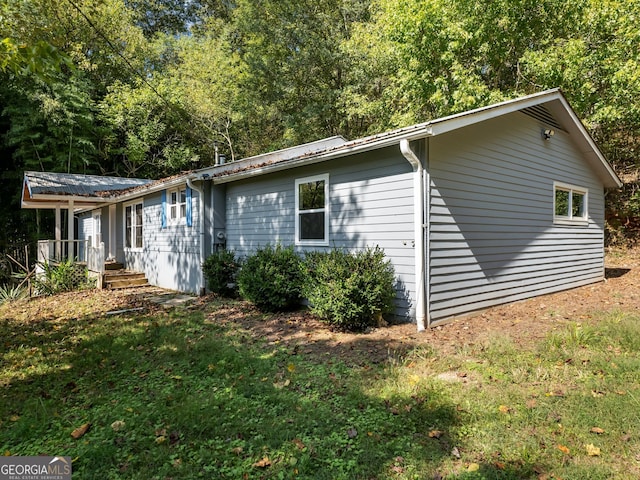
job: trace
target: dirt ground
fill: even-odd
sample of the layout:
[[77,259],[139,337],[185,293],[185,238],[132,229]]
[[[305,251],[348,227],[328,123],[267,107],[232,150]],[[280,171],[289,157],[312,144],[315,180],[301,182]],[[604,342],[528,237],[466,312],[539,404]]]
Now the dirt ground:
[[393,325],[358,334],[332,331],[305,312],[294,312],[266,318],[248,305],[244,305],[240,308],[231,308],[209,314],[208,322],[234,322],[246,330],[249,335],[262,337],[273,344],[286,345],[303,353],[341,359],[351,364],[379,363],[390,357],[398,357],[410,349],[422,345],[445,354],[465,346],[484,341],[497,334],[508,337],[517,345],[525,345],[544,337],[552,330],[563,326],[570,322],[587,322],[600,312],[617,308],[627,311],[640,310],[640,249],[607,252],[606,261],[606,281],[595,284],[488,309],[418,333],[414,324]]
[[[418,333],[414,324],[392,325],[375,329],[366,333],[349,333],[333,331],[304,311],[265,316],[247,303],[235,302],[223,308],[210,308],[211,296],[194,298],[188,303],[177,302],[188,308],[202,309],[206,315],[206,322],[230,324],[248,336],[260,338],[270,343],[291,348],[293,352],[333,360],[341,359],[349,364],[360,365],[383,362],[390,357],[397,358],[407,351],[419,346],[425,346],[444,355],[465,346],[483,342],[496,335],[508,336],[517,345],[525,345],[544,337],[553,329],[561,328],[569,322],[588,322],[597,317],[599,312],[614,309],[640,312],[640,249],[606,252],[606,280],[596,284],[488,309]],[[176,294],[153,288],[139,288],[120,291],[105,291],[79,292],[48,298],[36,299],[13,308],[10,315],[16,319],[41,318],[73,318],[83,315],[104,315],[119,309],[136,309],[141,312],[175,307]]]

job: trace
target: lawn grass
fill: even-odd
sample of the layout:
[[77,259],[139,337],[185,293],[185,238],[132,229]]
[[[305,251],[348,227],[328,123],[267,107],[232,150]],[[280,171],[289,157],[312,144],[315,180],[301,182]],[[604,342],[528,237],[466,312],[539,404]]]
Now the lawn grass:
[[[324,359],[307,355],[290,346],[267,343],[232,325],[215,323],[208,314],[225,306],[214,302],[205,311],[183,308],[146,314],[100,315],[83,306],[78,317],[21,318],[7,305],[0,307],[0,450],[11,455],[67,455],[73,458],[74,479],[306,478],[321,479],[581,479],[638,478],[640,471],[640,316],[619,311],[599,314],[588,325],[570,322],[540,343],[524,349],[499,336],[443,356],[432,346],[424,346],[384,364],[359,367],[347,366],[327,352]],[[75,440],[70,433],[88,423],[89,431]]]

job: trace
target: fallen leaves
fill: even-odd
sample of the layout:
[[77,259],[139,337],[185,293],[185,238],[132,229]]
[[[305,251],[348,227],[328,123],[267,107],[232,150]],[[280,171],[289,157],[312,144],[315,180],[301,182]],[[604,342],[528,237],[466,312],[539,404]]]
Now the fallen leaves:
[[590,433],[599,434],[597,435],[603,434],[606,432],[601,428],[597,427],[593,427],[590,429]]
[[476,463],[470,463],[467,469],[468,472],[475,472],[479,470],[480,469],[480,465]]
[[116,420],[118,421],[114,421],[111,425],[111,428],[116,432],[121,430],[125,427],[126,423],[125,422],[121,420]]
[[565,392],[561,390],[556,390],[545,393],[545,396],[550,397],[557,397],[561,398],[565,396]]
[[304,443],[298,438],[294,438],[292,441],[293,444],[300,450],[304,450],[306,447]]
[[600,456],[601,452],[601,449],[593,444],[586,444],[585,447],[586,452],[588,456]]
[[252,467],[259,468],[265,468],[270,467],[272,463],[268,456],[265,456],[260,460],[254,463]]
[[568,455],[570,454],[570,450],[567,446],[559,444],[560,445],[557,445],[558,450],[560,450],[563,454]]
[[240,456],[243,452],[244,451],[243,447],[239,446],[236,446],[238,447],[234,447],[231,451],[237,456]]
[[88,432],[91,427],[92,424],[90,422],[84,424],[77,428],[72,431],[71,434],[72,438],[76,439],[76,440],[82,437]]

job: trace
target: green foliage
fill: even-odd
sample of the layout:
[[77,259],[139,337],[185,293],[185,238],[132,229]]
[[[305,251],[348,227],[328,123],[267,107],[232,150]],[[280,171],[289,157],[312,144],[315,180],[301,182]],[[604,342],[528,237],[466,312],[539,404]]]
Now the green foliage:
[[75,290],[83,287],[87,285],[86,281],[81,280],[77,272],[78,267],[72,259],[68,259],[60,262],[56,266],[46,262],[38,265],[43,272],[36,274],[34,281],[34,287],[37,294],[47,296]]
[[[640,133],[640,28],[636,0],[578,1],[544,0],[496,0],[491,2],[430,0],[196,0],[185,3],[177,0],[114,0],[63,2],[44,0],[0,1],[0,101],[2,108],[0,154],[13,162],[6,176],[30,169],[159,177],[213,163],[215,146],[231,160],[336,134],[351,138],[407,125],[553,87],[560,87],[627,185],[623,192],[609,194],[608,227],[631,239],[640,235],[637,201]],[[20,185],[11,188],[11,195],[19,198]],[[607,238],[619,238],[614,231]]]
[[352,24],[367,19],[369,0],[267,0],[262,2],[239,0],[234,15],[234,30],[245,72],[239,79],[242,90],[249,100],[243,111],[245,119],[252,131],[261,132],[261,145],[252,146],[261,150],[295,144],[333,135],[348,128],[341,110],[340,94],[345,85],[349,67],[346,56],[342,52],[341,42],[350,37]]
[[6,134],[5,140],[9,146],[14,148],[14,158],[22,164],[25,169],[47,171],[70,172],[85,171],[94,158],[95,149],[93,142],[95,138],[94,119],[94,106],[88,93],[89,85],[86,80],[77,76],[65,79],[58,76],[55,80],[51,80],[47,83],[28,81],[16,92],[16,96],[4,110],[4,114],[11,117],[11,125]]
[[0,305],[17,300],[25,297],[27,293],[24,287],[16,285],[4,285],[0,287]]
[[214,253],[207,258],[202,267],[206,278],[208,287],[212,292],[229,297],[233,297],[237,291],[236,282],[236,276],[240,267],[240,263],[233,251],[225,250],[221,250]]
[[311,252],[306,255],[306,276],[304,286],[304,294],[309,302],[311,311],[331,325],[347,330],[361,330],[367,327],[378,325],[381,315],[392,311],[394,299],[396,295],[394,271],[390,261],[386,259],[382,249],[376,247],[351,253],[337,249],[326,252]]
[[240,295],[253,303],[263,311],[284,311],[293,309],[299,306],[301,301],[303,278],[302,259],[297,255],[292,246],[284,248],[279,244],[274,247],[270,245],[259,249],[252,255],[247,258],[239,272],[237,279]]

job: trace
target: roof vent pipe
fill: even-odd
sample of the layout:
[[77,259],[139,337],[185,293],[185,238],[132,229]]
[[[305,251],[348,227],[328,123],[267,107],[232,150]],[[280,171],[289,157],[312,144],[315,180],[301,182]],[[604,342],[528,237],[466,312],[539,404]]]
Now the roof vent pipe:
[[217,142],[215,143],[214,144],[214,166],[216,166],[220,165],[220,159]]
[[424,169],[422,163],[411,148],[408,139],[402,139],[400,142],[400,149],[402,154],[412,166],[414,174],[414,226],[415,248],[415,273],[416,295],[416,315],[417,331],[425,331],[426,307],[425,268],[425,246],[424,223],[424,214],[425,210],[424,201],[424,186],[423,177]]

